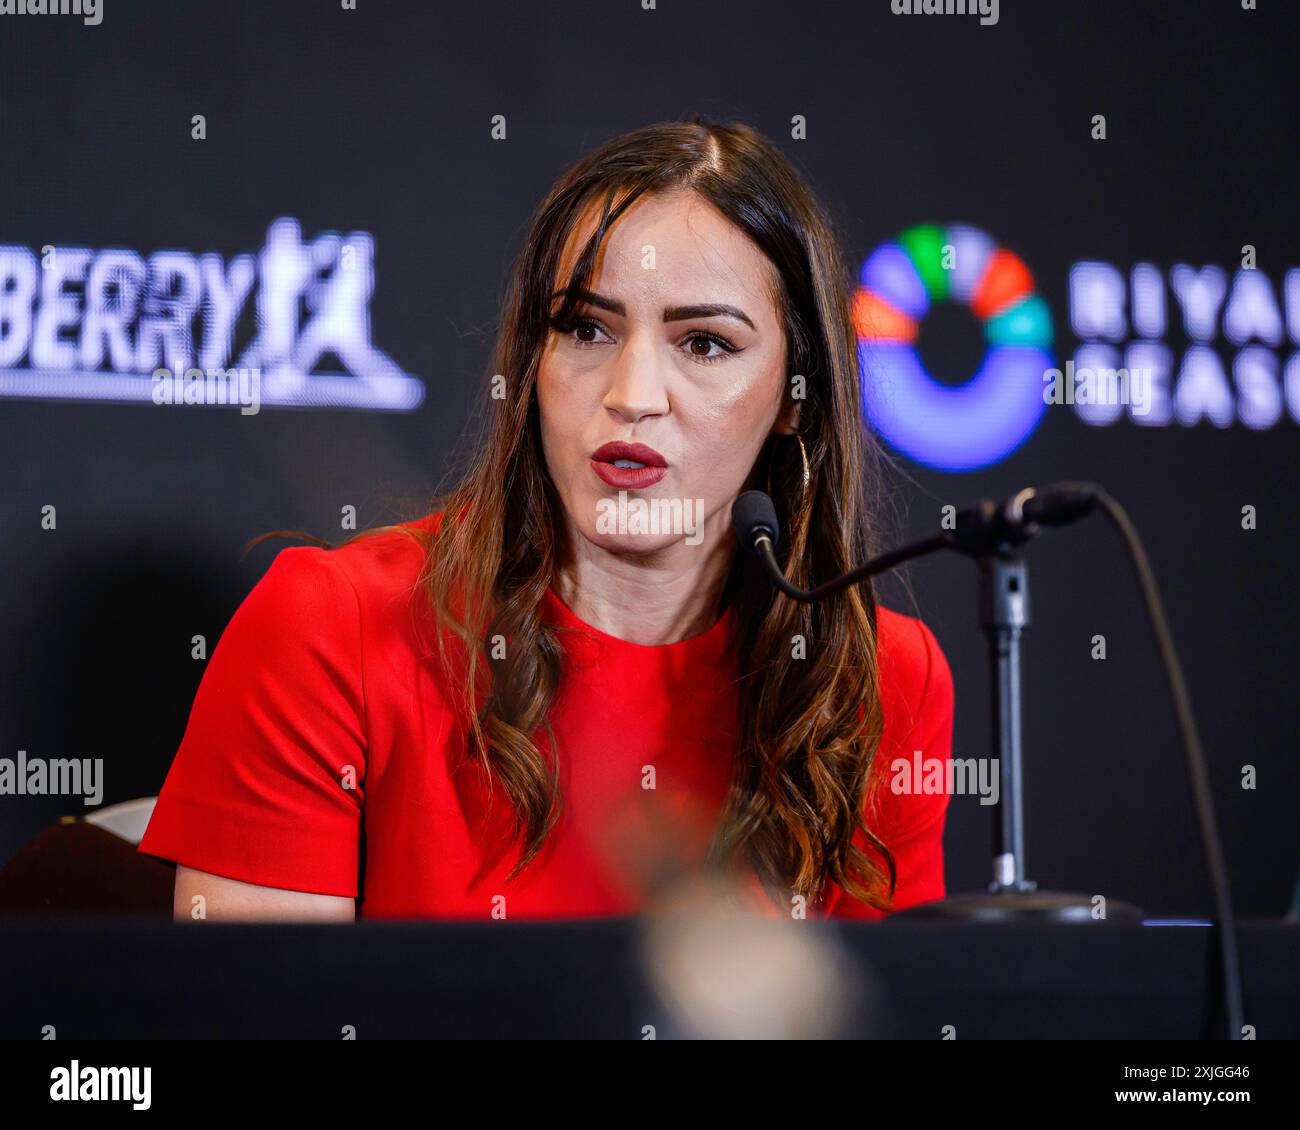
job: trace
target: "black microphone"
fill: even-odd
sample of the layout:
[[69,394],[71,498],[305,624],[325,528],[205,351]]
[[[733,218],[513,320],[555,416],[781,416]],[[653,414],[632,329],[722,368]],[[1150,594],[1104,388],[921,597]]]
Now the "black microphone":
[[1021,509],[1025,520],[1042,525],[1064,525],[1086,516],[1095,506],[1102,492],[1102,488],[1098,484],[1085,482],[1062,482],[1033,492],[1022,504]]
[[1026,488],[1000,502],[986,499],[957,513],[953,528],[873,558],[866,563],[811,590],[802,590],[788,582],[773,551],[779,543],[779,523],[772,499],[762,491],[752,490],[740,493],[732,508],[733,530],[742,549],[759,557],[775,586],[793,599],[807,602],[819,600],[864,579],[889,570],[910,559],[943,549],[954,549],[977,557],[1024,543],[1041,532],[1041,527],[1063,525],[1087,515],[1104,493],[1099,485],[1083,482],[1064,482],[1041,488]]
[[750,490],[739,495],[732,507],[733,530],[742,549],[759,557],[773,583],[778,589],[794,599],[806,602],[817,601],[867,577],[890,569],[910,558],[952,546],[953,536],[947,532],[873,558],[865,564],[812,590],[802,590],[787,580],[773,550],[779,542],[779,523],[773,502],[765,492]]
[[766,534],[774,548],[779,542],[779,524],[773,502],[767,494],[755,489],[741,493],[734,503],[732,511],[733,529],[740,545],[747,552],[756,552],[758,536]]
[[1102,489],[1098,485],[1084,482],[1063,482],[1042,488],[1025,488],[1001,502],[985,499],[957,513],[948,547],[970,554],[981,555],[995,552],[1000,546],[1019,546],[1039,534],[1042,526],[1061,526],[1082,518],[1094,507]]

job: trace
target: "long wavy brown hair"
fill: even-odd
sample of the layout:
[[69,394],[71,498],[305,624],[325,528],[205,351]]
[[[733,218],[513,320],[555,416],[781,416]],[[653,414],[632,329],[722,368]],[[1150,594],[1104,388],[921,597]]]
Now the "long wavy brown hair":
[[[436,631],[438,656],[459,687],[472,756],[509,797],[521,850],[511,880],[536,856],[560,814],[557,744],[547,716],[563,675],[564,649],[538,608],[563,559],[564,514],[544,461],[536,387],[539,362],[552,323],[570,319],[578,289],[588,287],[602,238],[634,201],[643,195],[689,189],[713,205],[763,251],[778,270],[788,372],[806,378],[799,425],[811,476],[805,491],[800,446],[784,436],[768,441],[750,478],[769,487],[783,528],[778,555],[791,582],[809,588],[860,563],[875,550],[880,453],[864,426],[850,284],[831,221],[801,174],[771,142],[746,125],[696,119],[651,125],[611,139],[570,166],[539,204],[512,270],[485,393],[484,431],[458,484],[434,501],[442,523],[419,534],[427,548],[420,583],[440,623],[454,635],[452,655],[444,631]],[[734,777],[708,852],[710,865],[751,865],[773,899],[788,907],[791,893],[817,900],[829,879],[873,907],[888,910],[896,880],[893,856],[867,825],[866,814],[882,775],[872,771],[882,729],[874,595],[868,585],[853,586],[817,604],[798,603],[778,593],[751,559],[736,555],[723,597],[734,603],[740,710]],[[561,309],[551,302],[563,250],[582,215],[594,203],[600,207],[599,224],[576,260]],[[499,636],[509,641],[502,658],[493,658],[488,642]],[[859,829],[885,866],[853,841]],[[795,658],[795,636],[807,641],[806,658]],[[535,738],[544,730],[551,748],[545,754]]]

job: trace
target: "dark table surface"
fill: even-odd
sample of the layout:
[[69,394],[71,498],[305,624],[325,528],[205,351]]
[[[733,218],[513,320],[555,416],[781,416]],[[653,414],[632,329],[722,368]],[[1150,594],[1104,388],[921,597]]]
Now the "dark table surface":
[[[0,919],[0,1039],[36,1039],[50,1025],[59,1039],[232,1038],[338,1038],[347,1025],[366,1038],[556,1037],[642,1039],[649,1025],[661,1036],[696,1034],[667,1002],[679,990],[688,1001],[700,988],[647,973],[644,922],[633,918],[564,922],[365,922],[349,926],[64,922]],[[881,923],[808,922],[789,927],[813,945],[804,961],[845,981],[843,1020],[831,1035],[938,1040],[948,1025],[962,1039],[1013,1038],[1199,1039],[1206,1035],[1208,978],[1214,978],[1210,929],[1203,925],[953,924],[894,920]],[[1300,927],[1250,919],[1239,924],[1246,1020],[1262,1039],[1300,1038]],[[757,948],[740,944],[716,953],[721,983],[756,957]]]

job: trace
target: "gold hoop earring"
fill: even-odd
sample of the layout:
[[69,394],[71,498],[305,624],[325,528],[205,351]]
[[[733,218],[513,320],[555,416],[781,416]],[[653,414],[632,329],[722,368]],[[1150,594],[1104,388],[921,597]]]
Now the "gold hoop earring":
[[[805,445],[800,433],[796,430],[792,433],[800,446],[802,465],[802,490],[805,495],[810,486],[810,468]],[[767,476],[767,494],[771,497],[771,466],[770,461]]]

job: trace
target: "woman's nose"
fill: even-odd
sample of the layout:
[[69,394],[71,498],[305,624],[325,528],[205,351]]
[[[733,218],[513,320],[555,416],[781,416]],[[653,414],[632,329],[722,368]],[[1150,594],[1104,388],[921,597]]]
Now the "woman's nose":
[[628,422],[664,413],[668,408],[667,383],[667,359],[658,344],[648,335],[633,334],[609,365],[609,384],[603,403],[606,408]]

